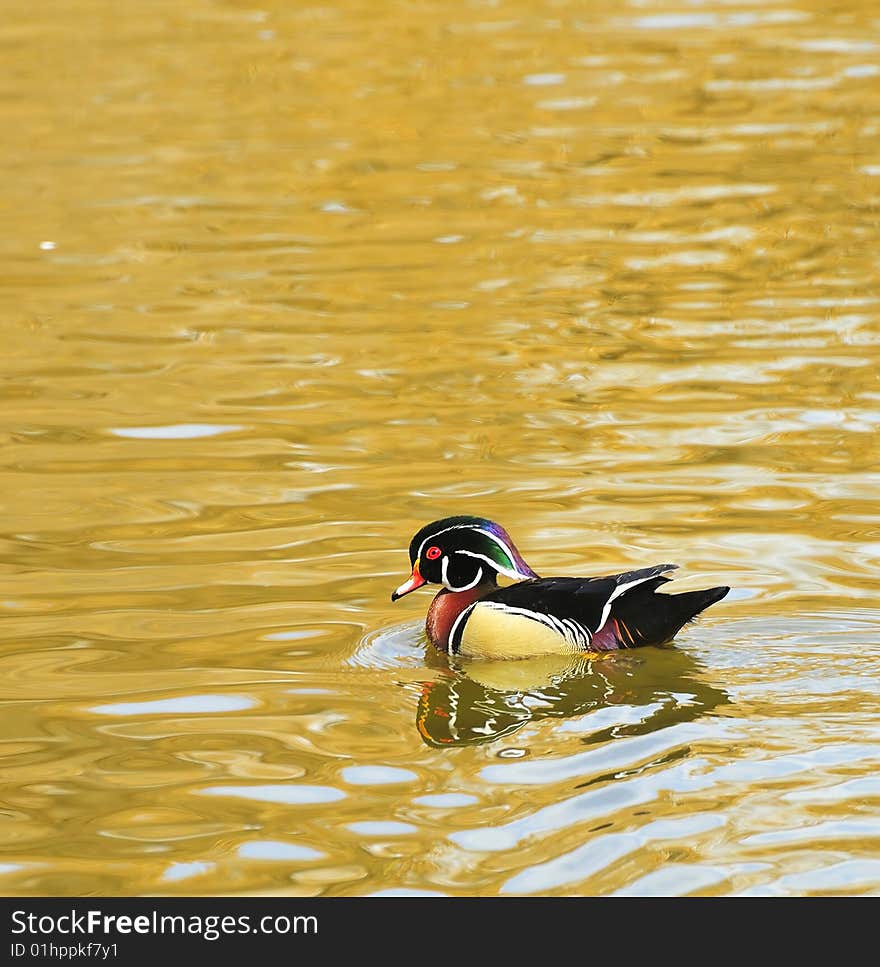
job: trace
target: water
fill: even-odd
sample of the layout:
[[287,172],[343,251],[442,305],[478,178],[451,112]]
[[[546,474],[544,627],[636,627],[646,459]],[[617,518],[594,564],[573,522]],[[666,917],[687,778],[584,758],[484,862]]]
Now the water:
[[[880,892],[880,618],[876,598],[880,543],[878,204],[880,200],[880,25],[872,2],[606,2],[336,3],[325,6],[205,2],[137,7],[80,1],[7,12],[0,110],[5,132],[0,278],[2,487],[0,667],[0,888],[7,894],[819,894]],[[591,662],[447,663],[424,645],[425,592],[391,605],[388,594],[406,577],[408,539],[425,521],[462,512],[500,520],[539,573],[590,574],[678,561],[678,589],[729,584],[736,590],[667,649],[649,649]]]

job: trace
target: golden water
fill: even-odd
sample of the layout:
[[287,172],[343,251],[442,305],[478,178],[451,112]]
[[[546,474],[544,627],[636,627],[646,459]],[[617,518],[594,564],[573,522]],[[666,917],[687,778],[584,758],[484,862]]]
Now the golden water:
[[[880,893],[880,504],[880,240],[880,17],[875,0],[660,0],[282,3],[71,0],[4,7],[0,317],[2,321],[2,600],[0,604],[0,890],[17,894],[243,893],[338,894]],[[405,547],[421,523],[454,512],[500,520],[539,573],[590,574],[677,560],[682,589],[729,582],[736,590],[668,650],[648,649],[574,669],[547,661],[449,668],[420,638],[427,594],[388,601],[409,570]]]

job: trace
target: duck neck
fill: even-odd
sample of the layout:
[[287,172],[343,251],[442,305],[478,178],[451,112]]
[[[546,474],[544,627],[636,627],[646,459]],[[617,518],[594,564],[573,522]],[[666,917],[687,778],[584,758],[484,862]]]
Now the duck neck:
[[444,652],[449,652],[449,637],[456,620],[466,608],[495,589],[497,586],[494,573],[486,579],[467,591],[454,592],[444,588],[435,597],[427,615],[426,628],[428,638],[435,647]]

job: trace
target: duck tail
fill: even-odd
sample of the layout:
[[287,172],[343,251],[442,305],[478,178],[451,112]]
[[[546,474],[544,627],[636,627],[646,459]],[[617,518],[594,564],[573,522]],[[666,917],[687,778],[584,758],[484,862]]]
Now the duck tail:
[[688,623],[694,620],[701,612],[727,595],[731,588],[724,586],[676,594],[655,594],[652,587],[650,595],[623,595],[612,613],[628,629],[634,645],[651,644],[661,644],[670,640]]
[[725,597],[731,590],[729,586],[721,586],[690,592],[685,592],[669,596],[672,600],[683,619],[683,624],[693,620],[704,610]]

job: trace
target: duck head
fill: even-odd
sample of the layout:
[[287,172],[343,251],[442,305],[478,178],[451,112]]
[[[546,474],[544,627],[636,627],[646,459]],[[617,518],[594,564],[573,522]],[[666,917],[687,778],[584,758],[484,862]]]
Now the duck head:
[[496,585],[498,575],[503,575],[515,581],[538,577],[522,557],[503,527],[487,519],[469,516],[456,516],[435,521],[418,530],[410,543],[409,554],[412,571],[412,576],[392,593],[390,598],[394,601],[428,583],[441,585],[450,592],[465,592],[486,584]]

